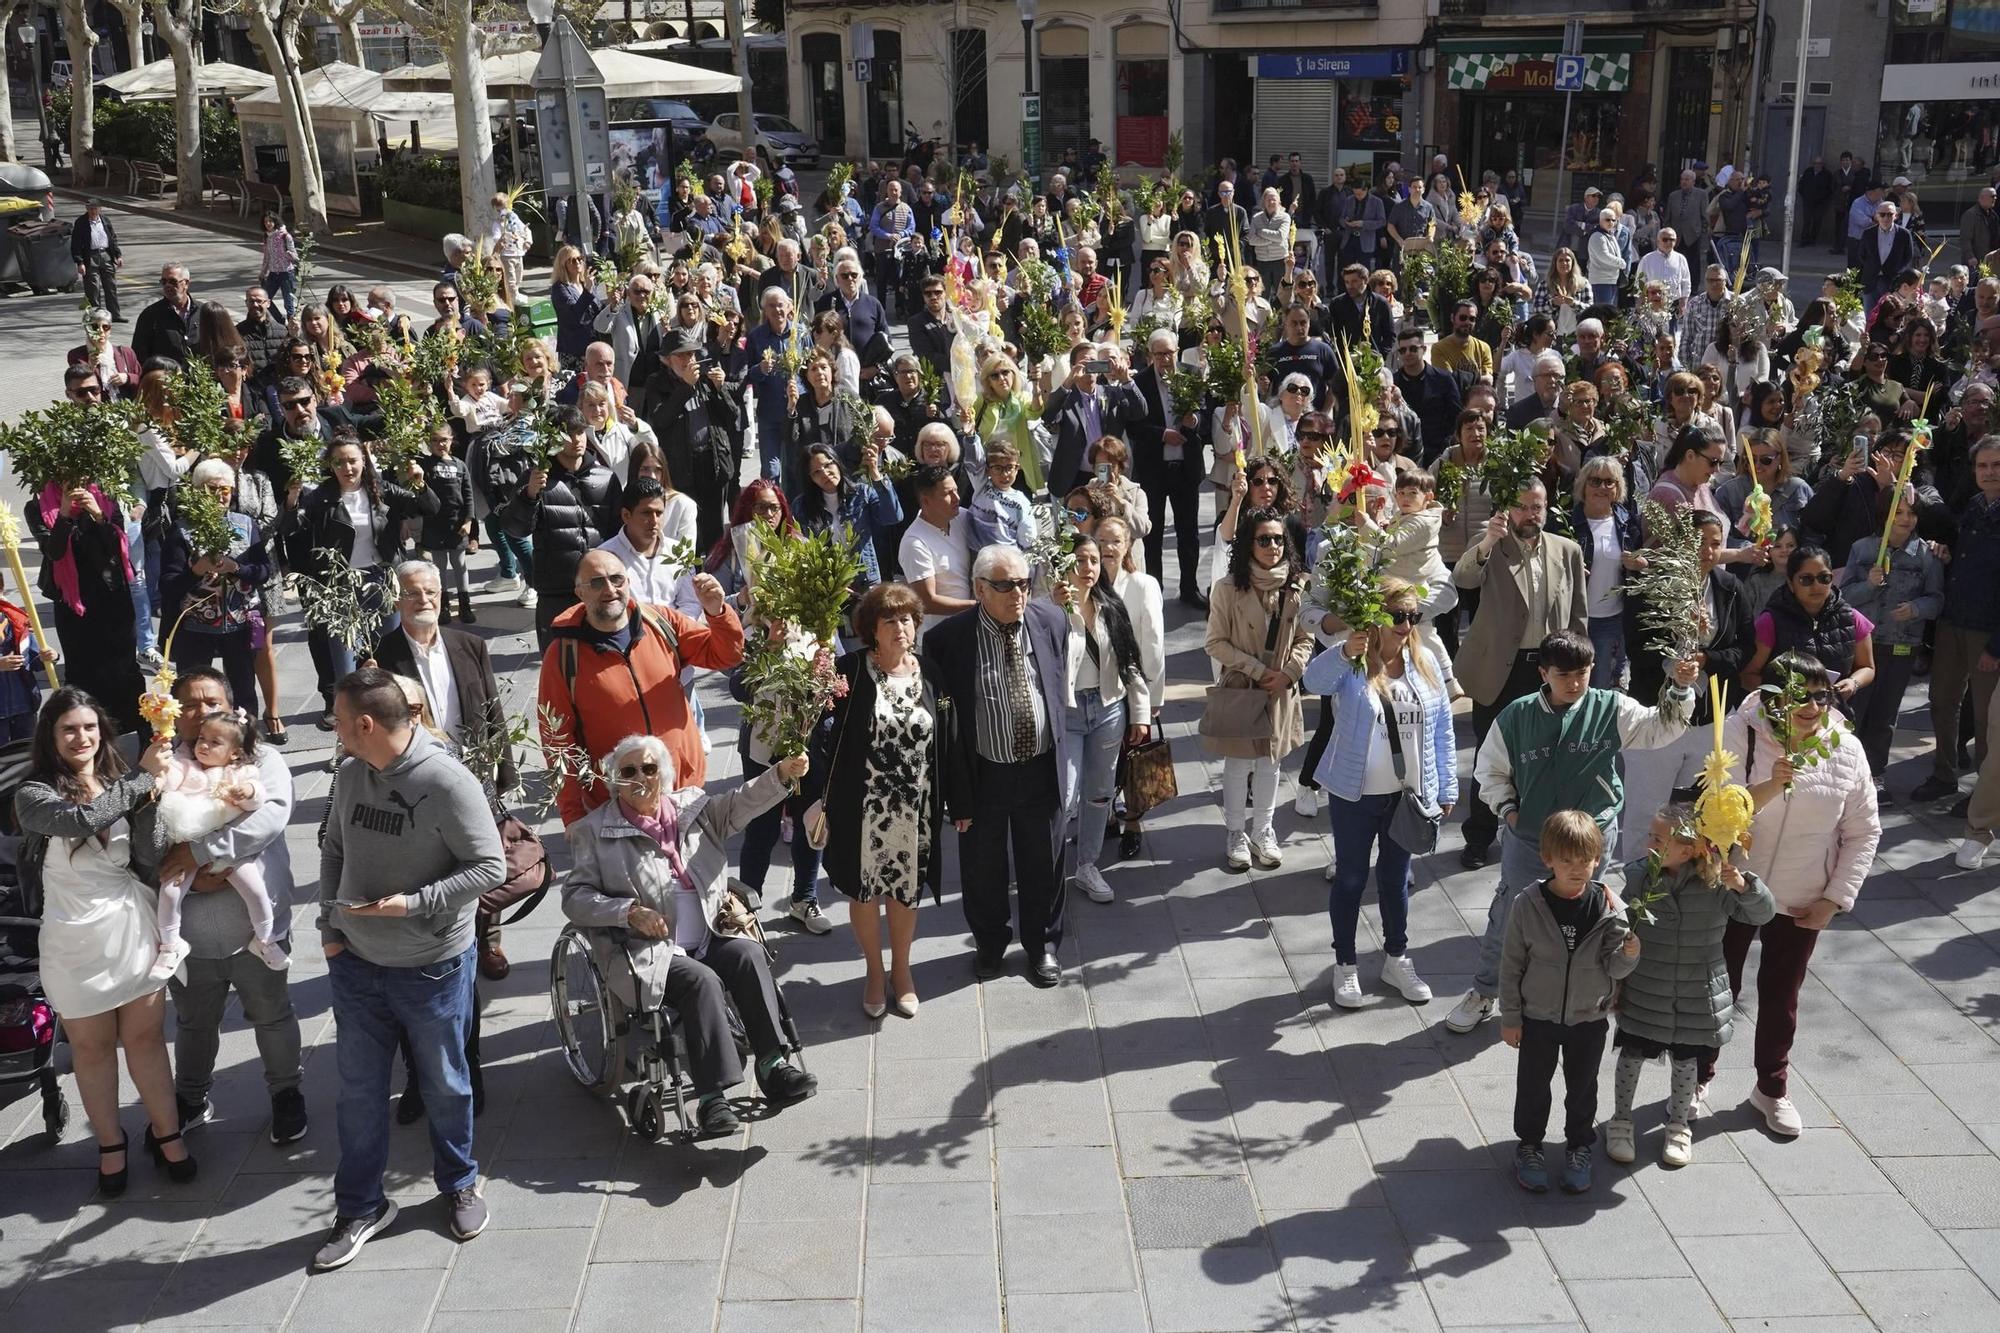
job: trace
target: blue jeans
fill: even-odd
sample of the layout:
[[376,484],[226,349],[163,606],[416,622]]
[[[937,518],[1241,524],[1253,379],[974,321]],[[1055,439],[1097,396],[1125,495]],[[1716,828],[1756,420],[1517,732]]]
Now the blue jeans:
[[1399,794],[1365,795],[1352,801],[1330,794],[1328,810],[1334,844],[1334,876],[1329,893],[1329,913],[1332,924],[1336,962],[1346,966],[1355,964],[1358,920],[1372,856],[1374,862],[1385,954],[1402,957],[1406,949],[1411,854],[1389,837],[1389,825]]
[[298,281],[296,269],[281,273],[264,273],[262,284],[271,301],[274,311],[287,321],[296,313],[298,305]]
[[1589,683],[1591,687],[1617,690],[1622,677],[1626,659],[1622,616],[1615,615],[1603,617],[1593,616],[1588,618],[1588,635],[1596,652]]
[[[358,664],[355,650],[323,628],[310,627],[307,636],[309,653],[318,677],[318,689],[330,711],[335,685],[345,676],[355,670]],[[388,599],[386,570],[379,568],[371,571],[371,581],[365,594],[377,605]],[[377,634],[377,638],[400,627],[400,614],[392,609]]]
[[135,568],[135,576],[129,586],[134,609],[135,640],[138,651],[142,654],[156,646],[156,633],[153,625],[152,604],[146,566],[147,546],[138,520],[129,520],[125,525],[125,534],[129,555]]
[[1618,297],[1618,285],[1614,283],[1590,283],[1593,304],[1616,306]]
[[337,1120],[340,1155],[335,1178],[337,1215],[344,1217],[370,1216],[384,1205],[383,1178],[389,1155],[390,1083],[401,1037],[409,1037],[428,1120],[434,1160],[434,1180],[439,1191],[446,1194],[473,1185],[480,1175],[473,1154],[472,1094],[465,1046],[473,1021],[476,948],[470,947],[455,957],[424,967],[382,967],[346,949],[328,959],[332,1006],[337,1025],[336,1066],[340,1081]]
[[1744,239],[1741,235],[1714,235],[1712,243],[1717,262],[1724,267],[1727,280],[1733,281],[1741,260]]
[[[813,782],[809,775],[797,793],[789,793],[783,801],[756,817],[745,828],[739,858],[739,871],[744,884],[761,895],[785,815],[790,814],[794,825],[789,851],[794,875],[790,903],[817,902],[816,883],[822,855],[809,844],[804,825],[806,809],[817,799],[824,782]],[[743,763],[745,783],[760,775],[770,766],[745,757]],[[747,729],[739,734],[747,737]]]
[[1122,699],[1109,704],[1101,702],[1098,690],[1077,690],[1076,705],[1065,710],[1064,729],[1074,741],[1062,780],[1065,815],[1075,823],[1076,866],[1095,865],[1102,849],[1114,786],[1118,753],[1125,730],[1125,703]]
[[1541,860],[1538,844],[1539,828],[1532,837],[1522,835],[1503,821],[1499,830],[1501,857],[1499,884],[1489,910],[1485,932],[1481,941],[1478,969],[1474,979],[1474,988],[1484,997],[1497,998],[1499,991],[1499,968],[1508,916],[1514,896],[1523,889],[1536,884],[1551,873]]
[[533,552],[532,539],[515,537],[505,531],[497,513],[488,513],[484,526],[489,539],[498,556],[501,578],[520,577],[531,585],[533,572]]

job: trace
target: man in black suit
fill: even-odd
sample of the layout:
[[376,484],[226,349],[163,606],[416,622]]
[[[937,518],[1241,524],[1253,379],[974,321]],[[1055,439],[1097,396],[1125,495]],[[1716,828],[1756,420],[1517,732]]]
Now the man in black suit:
[[1010,937],[1008,892],[1010,875],[1018,894],[1017,920],[1030,980],[1040,988],[1059,985],[1065,890],[1061,782],[1071,744],[1062,721],[1067,685],[1067,620],[1053,604],[1029,598],[1029,566],[1020,550],[996,544],[980,551],[973,564],[973,591],[979,606],[952,616],[926,634],[924,653],[937,667],[955,729],[946,781],[946,805],[959,832],[964,912],[976,946],[975,974],[981,981],[998,977]]
[[1359,346],[1365,338],[1387,362],[1393,352],[1396,341],[1395,322],[1391,308],[1385,298],[1368,290],[1369,269],[1359,262],[1346,264],[1340,271],[1344,292],[1330,303],[1330,318],[1334,329],[1345,337],[1349,346]]
[[[416,680],[422,686],[433,724],[459,742],[462,751],[506,730],[507,720],[486,643],[472,633],[442,625],[443,594],[439,569],[428,561],[409,560],[397,565],[399,628],[384,632],[375,649],[374,664],[393,674]],[[478,918],[480,972],[493,981],[505,978],[510,966],[501,948],[498,921],[482,912]],[[502,748],[495,772],[474,772],[483,781],[492,781],[496,792],[505,793],[518,785],[518,774],[510,748]]]
[[946,287],[942,275],[932,274],[924,279],[921,286],[923,308],[910,321],[907,332],[911,351],[933,368],[942,384],[949,385],[951,379],[950,358],[952,344],[956,335],[956,325],[946,306]]
[[1858,163],[1850,152],[1843,152],[1840,156],[1838,169],[1833,175],[1831,230],[1828,246],[1833,253],[1842,253],[1846,249],[1847,220],[1854,198],[1868,188],[1870,176],[1866,166]]
[[86,202],[85,213],[73,223],[70,240],[71,253],[90,305],[109,311],[114,323],[122,322],[116,287],[116,272],[122,265],[122,253],[110,220],[102,215],[101,202],[93,197]]
[[[1232,242],[1239,247],[1244,246],[1248,223],[1247,210],[1234,199],[1234,185],[1228,180],[1222,180],[1217,187],[1218,202],[1203,213],[1203,227],[1205,236],[1211,240],[1218,237],[1224,238],[1226,246]],[[1234,223],[1233,232],[1230,224],[1233,217]]]
[[1148,367],[1133,378],[1145,405],[1145,416],[1130,425],[1134,479],[1147,494],[1151,528],[1144,540],[1147,571],[1163,584],[1165,515],[1170,503],[1173,509],[1182,603],[1205,612],[1208,600],[1200,587],[1201,554],[1200,491],[1206,473],[1205,456],[1207,441],[1200,432],[1196,415],[1174,415],[1169,378],[1175,371],[1179,348],[1175,332],[1157,329],[1148,340]]
[[1282,206],[1290,213],[1299,229],[1307,229],[1313,225],[1317,200],[1313,178],[1303,169],[1300,154],[1292,153],[1289,158],[1288,171],[1274,182],[1280,192]]
[[1904,270],[1916,267],[1914,239],[1907,228],[1898,225],[1898,206],[1885,198],[1875,205],[1874,214],[1875,227],[1863,232],[1856,243],[1856,263],[1867,309],[1872,309],[1879,298],[1894,287],[1896,276]]
[[[1058,501],[1075,486],[1089,480],[1087,464],[1091,447],[1105,435],[1123,436],[1125,428],[1144,417],[1147,404],[1133,384],[1133,373],[1121,350],[1083,342],[1069,352],[1069,376],[1049,397],[1041,418],[1044,426],[1054,432],[1056,437],[1047,479],[1049,492]],[[1101,357],[1109,363],[1109,382],[1100,386],[1090,364]]]
[[1399,363],[1392,378],[1405,403],[1420,419],[1423,447],[1421,457],[1427,467],[1453,442],[1457,419],[1463,404],[1463,396],[1455,376],[1426,364],[1423,332],[1418,329],[1406,329],[1399,336],[1396,349]]
[[191,298],[189,272],[183,264],[169,263],[162,267],[160,278],[161,299],[147,306],[140,314],[134,328],[132,345],[142,364],[156,357],[167,359],[185,367],[195,337],[196,307]]

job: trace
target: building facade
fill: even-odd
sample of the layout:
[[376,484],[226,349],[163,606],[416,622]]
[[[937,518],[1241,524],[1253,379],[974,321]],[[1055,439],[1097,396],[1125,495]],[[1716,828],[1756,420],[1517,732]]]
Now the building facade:
[[1877,176],[1907,176],[1918,191],[1925,215],[1934,228],[1950,228],[2000,169],[2000,0],[1889,0],[1888,60],[1882,71],[1872,154]]

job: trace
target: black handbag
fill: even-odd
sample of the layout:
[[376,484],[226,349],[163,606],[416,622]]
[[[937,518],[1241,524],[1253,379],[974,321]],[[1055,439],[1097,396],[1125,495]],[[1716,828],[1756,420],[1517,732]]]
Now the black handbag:
[[1382,710],[1394,768],[1400,788],[1397,802],[1389,821],[1388,836],[1413,856],[1429,854],[1436,849],[1442,820],[1442,811],[1438,804],[1409,786],[1399,727],[1395,724],[1393,703],[1385,695],[1382,700]]

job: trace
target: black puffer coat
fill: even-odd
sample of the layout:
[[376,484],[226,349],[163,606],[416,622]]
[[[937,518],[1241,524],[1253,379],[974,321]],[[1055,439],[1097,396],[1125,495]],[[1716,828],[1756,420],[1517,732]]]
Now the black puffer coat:
[[[351,561],[355,534],[351,519],[342,503],[339,482],[329,479],[308,491],[297,508],[282,520],[281,533],[289,567],[317,578],[324,578],[327,566],[322,553],[331,550]],[[373,533],[380,564],[386,566],[399,550],[402,522],[411,517],[427,517],[438,512],[438,497],[427,488],[416,491],[384,479],[380,484],[380,498],[373,506]]]
[[552,593],[567,599],[572,596],[576,570],[583,557],[621,529],[618,509],[619,487],[615,474],[593,453],[586,452],[580,471],[573,473],[558,463],[552,463],[547,482],[539,494],[531,498],[523,488],[501,511],[503,527],[514,537],[532,539],[534,545],[533,582],[537,593]]

